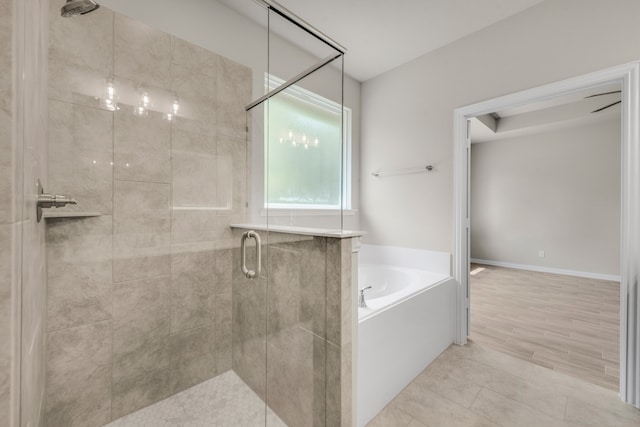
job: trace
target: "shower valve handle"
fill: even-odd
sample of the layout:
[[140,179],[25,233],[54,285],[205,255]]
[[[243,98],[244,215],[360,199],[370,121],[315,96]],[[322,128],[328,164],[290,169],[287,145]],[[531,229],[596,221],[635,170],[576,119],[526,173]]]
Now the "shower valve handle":
[[76,200],[67,196],[44,193],[37,196],[37,206],[41,208],[50,208],[54,207],[57,208],[66,206],[68,204],[77,204]]
[[42,209],[55,207],[56,208],[63,207],[69,204],[76,205],[77,201],[74,199],[67,196],[45,193],[41,183],[39,179],[37,181],[37,194],[36,198],[37,222],[41,222],[43,214]]

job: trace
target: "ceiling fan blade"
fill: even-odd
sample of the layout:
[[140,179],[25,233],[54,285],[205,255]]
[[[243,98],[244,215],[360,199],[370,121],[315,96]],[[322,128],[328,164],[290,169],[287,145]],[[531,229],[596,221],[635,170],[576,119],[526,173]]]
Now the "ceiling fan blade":
[[618,91],[613,91],[597,94],[592,95],[584,97],[586,98],[584,99],[591,98],[599,96],[609,95],[610,94],[621,93],[621,90],[616,90]]
[[613,106],[617,104],[619,104],[623,101],[617,101],[601,108],[595,110],[590,113],[596,113],[604,110]]

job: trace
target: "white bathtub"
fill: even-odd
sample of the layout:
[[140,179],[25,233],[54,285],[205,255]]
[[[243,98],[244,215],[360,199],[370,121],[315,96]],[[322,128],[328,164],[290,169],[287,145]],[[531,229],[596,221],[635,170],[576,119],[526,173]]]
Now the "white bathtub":
[[387,308],[400,303],[429,288],[438,284],[449,277],[448,275],[391,265],[359,263],[358,270],[358,290],[369,286],[373,287],[365,291],[365,300],[368,308],[359,308],[358,318],[360,322]]
[[365,298],[368,308],[358,308],[357,401],[357,427],[364,426],[445,349],[453,342],[455,305],[455,282],[449,275],[449,254],[400,248],[363,245],[359,255],[358,276],[358,290],[371,285],[371,290],[365,291]]

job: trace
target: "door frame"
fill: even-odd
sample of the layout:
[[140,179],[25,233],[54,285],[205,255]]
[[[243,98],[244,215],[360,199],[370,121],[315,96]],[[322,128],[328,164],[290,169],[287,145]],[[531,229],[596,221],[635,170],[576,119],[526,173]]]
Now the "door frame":
[[466,345],[468,332],[469,306],[470,217],[469,213],[470,145],[468,138],[468,120],[473,117],[577,92],[589,88],[614,83],[622,83],[622,106],[621,195],[621,258],[620,307],[620,397],[628,403],[640,408],[640,314],[639,310],[640,226],[640,61],[637,61],[530,89],[454,109],[454,213],[455,217],[453,267],[453,274],[457,282],[456,303],[456,327],[454,343]]

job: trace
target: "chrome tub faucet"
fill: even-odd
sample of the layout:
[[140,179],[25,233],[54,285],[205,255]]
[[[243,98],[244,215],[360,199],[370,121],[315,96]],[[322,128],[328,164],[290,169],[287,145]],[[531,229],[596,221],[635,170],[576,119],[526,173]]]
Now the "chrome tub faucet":
[[368,308],[368,307],[365,300],[364,293],[367,290],[372,288],[372,286],[368,286],[361,289],[360,290],[358,305],[359,308]]

